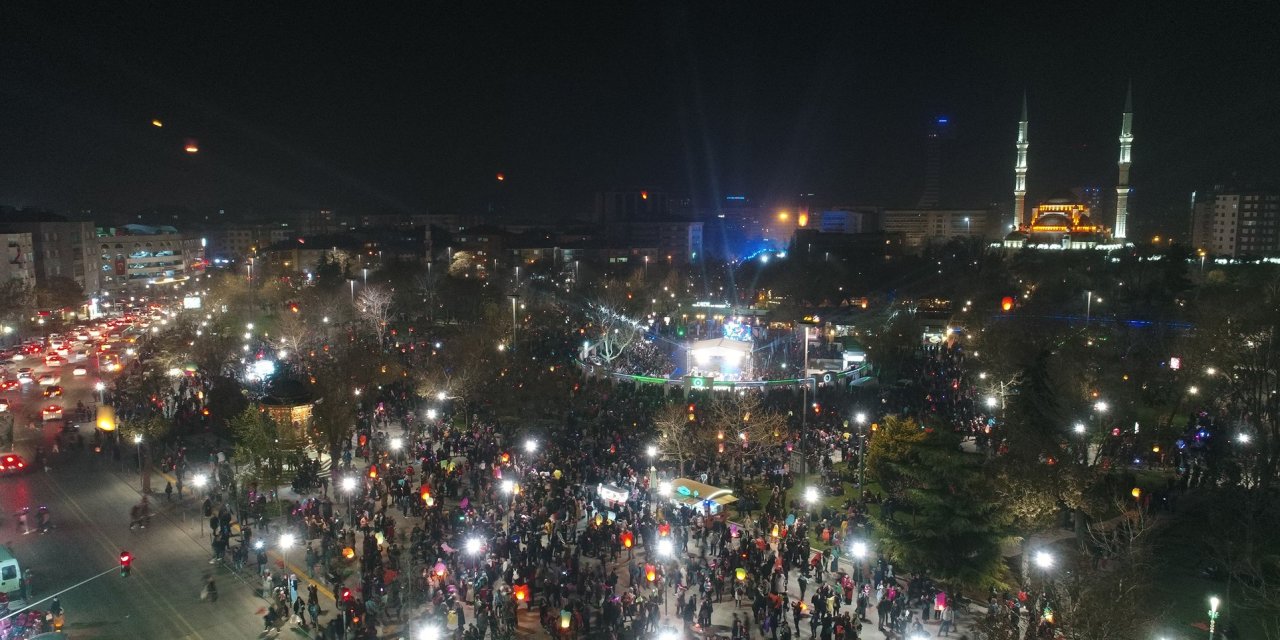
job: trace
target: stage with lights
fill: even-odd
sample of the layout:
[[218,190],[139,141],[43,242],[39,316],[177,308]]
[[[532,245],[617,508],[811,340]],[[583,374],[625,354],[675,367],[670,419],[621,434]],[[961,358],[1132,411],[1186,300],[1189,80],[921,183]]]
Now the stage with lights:
[[689,343],[686,349],[687,358],[686,367],[689,376],[700,378],[710,378],[721,381],[752,381],[753,369],[752,365],[753,341],[749,328],[739,323],[725,323],[721,337],[697,341]]

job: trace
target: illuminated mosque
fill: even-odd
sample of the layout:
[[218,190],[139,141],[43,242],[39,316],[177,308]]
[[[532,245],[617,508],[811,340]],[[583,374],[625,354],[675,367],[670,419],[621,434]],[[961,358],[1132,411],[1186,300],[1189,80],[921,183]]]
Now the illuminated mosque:
[[1132,92],[1130,87],[1126,96],[1121,128],[1118,168],[1119,176],[1116,191],[1116,209],[1114,227],[1108,228],[1097,219],[1099,213],[1092,210],[1090,205],[1069,192],[1056,195],[1042,202],[1027,215],[1025,199],[1028,147],[1029,149],[1027,103],[1024,94],[1016,144],[1015,182],[1014,189],[1014,221],[1009,225],[1012,230],[1000,243],[1007,248],[1030,247],[1052,249],[1112,249],[1124,246],[1127,230],[1128,202],[1130,191],[1129,176],[1131,161],[1132,131]]

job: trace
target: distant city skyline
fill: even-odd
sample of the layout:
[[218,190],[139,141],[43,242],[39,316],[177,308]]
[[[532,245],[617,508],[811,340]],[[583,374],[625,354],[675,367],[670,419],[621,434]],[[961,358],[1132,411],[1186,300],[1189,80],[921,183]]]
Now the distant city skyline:
[[545,221],[589,213],[595,192],[651,185],[705,207],[733,193],[770,207],[812,192],[816,203],[910,206],[920,201],[934,170],[926,137],[939,116],[949,120],[936,170],[938,207],[1012,206],[1013,147],[1023,91],[1029,99],[1031,152],[1027,203],[1076,186],[1114,190],[1117,138],[1126,82],[1134,86],[1132,213],[1139,227],[1187,214],[1190,191],[1230,179],[1255,180],[1280,176],[1271,106],[1280,101],[1280,82],[1264,63],[1278,12],[1206,6],[1155,15],[1131,6],[1014,12],[995,7],[926,7],[879,13],[836,5],[652,8],[646,5],[529,7],[512,5],[460,11],[373,12],[355,9],[303,14],[283,8],[203,13],[184,5],[140,10],[87,6],[74,16],[37,7],[16,9],[0,32],[0,204],[72,211],[88,207],[123,212],[160,207],[322,207],[353,211],[472,213],[496,210]]

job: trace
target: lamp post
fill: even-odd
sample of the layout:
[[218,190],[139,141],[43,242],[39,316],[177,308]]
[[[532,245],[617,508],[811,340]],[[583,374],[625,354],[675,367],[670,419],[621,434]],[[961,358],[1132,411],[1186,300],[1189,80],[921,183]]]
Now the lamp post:
[[342,484],[342,489],[347,496],[348,504],[348,508],[350,509],[352,501],[352,496],[356,488],[357,480],[352,476],[343,477]]
[[291,533],[282,533],[279,538],[279,543],[282,553],[282,559],[287,566],[287,557],[289,548],[295,543],[295,536]]
[[512,338],[511,345],[513,353],[516,349],[517,329],[517,304],[519,296],[518,294],[510,294],[512,305]]
[[865,426],[867,419],[866,413],[858,412],[855,416],[855,422],[858,426],[859,438],[859,498],[865,493],[865,454],[868,441],[865,430]]
[[140,434],[135,434],[133,439],[136,446],[139,473],[142,473],[142,468],[141,445],[143,441],[143,436]]
[[1221,603],[1220,599],[1214,595],[1209,598],[1210,609],[1209,612],[1209,634],[1210,640],[1215,638],[1216,621],[1219,615],[1219,611],[1218,610]]

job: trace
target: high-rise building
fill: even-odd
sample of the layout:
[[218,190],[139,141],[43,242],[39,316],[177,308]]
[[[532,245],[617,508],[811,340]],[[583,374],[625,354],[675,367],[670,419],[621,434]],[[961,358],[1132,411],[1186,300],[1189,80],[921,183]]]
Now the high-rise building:
[[1211,234],[1206,249],[1213,255],[1237,257],[1268,256],[1280,254],[1280,195],[1273,191],[1224,191],[1214,196]]
[[944,243],[954,239],[973,239],[989,237],[988,227],[992,213],[984,209],[885,209],[880,216],[881,230],[888,234],[901,234],[907,251],[917,251],[929,244]]
[[11,280],[16,280],[29,287],[35,286],[35,274],[32,257],[33,251],[33,242],[32,235],[27,232],[13,232],[9,233],[0,233],[0,246],[6,247],[5,259],[0,262],[0,282],[7,282]]
[[594,213],[591,223],[606,225],[616,223],[668,218],[670,214],[667,195],[663,192],[655,189],[630,189],[599,192],[596,195]]
[[88,221],[69,221],[64,217],[51,214],[37,214],[26,219],[5,224],[6,230],[29,233],[32,239],[31,260],[36,286],[47,286],[56,278],[64,277],[75,281],[89,296],[100,289],[100,278],[95,257],[95,228],[93,223]]
[[1190,236],[1192,246],[1198,250],[1209,251],[1213,240],[1214,218],[1216,203],[1216,193],[1203,193],[1198,191],[1191,194],[1191,215]]
[[143,290],[154,286],[177,283],[186,280],[191,273],[203,266],[202,241],[199,237],[186,238],[173,227],[131,224],[120,227],[98,228],[95,244],[99,258],[95,261],[102,273],[102,288],[113,293]]

